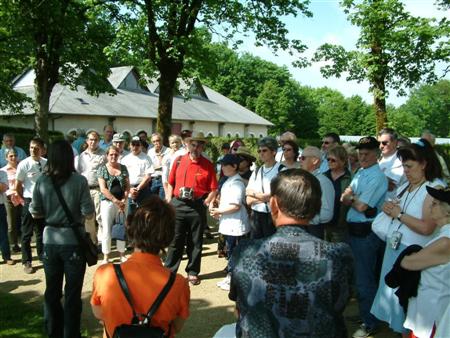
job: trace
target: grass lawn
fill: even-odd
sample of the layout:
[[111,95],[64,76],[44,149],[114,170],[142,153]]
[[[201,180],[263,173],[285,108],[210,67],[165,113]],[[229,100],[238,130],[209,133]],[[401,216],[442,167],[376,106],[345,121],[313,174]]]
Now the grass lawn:
[[42,309],[32,305],[24,303],[19,297],[0,291],[0,337],[5,338],[40,338],[44,336],[44,330],[43,313]]

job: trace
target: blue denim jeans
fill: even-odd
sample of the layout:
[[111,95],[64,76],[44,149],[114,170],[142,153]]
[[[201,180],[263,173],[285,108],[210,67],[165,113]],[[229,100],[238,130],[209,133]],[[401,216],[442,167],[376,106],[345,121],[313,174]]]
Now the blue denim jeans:
[[[46,284],[46,289],[44,295],[44,318],[47,335],[51,338],[80,338],[80,324],[82,307],[81,294],[86,266],[86,262],[80,247],[75,245],[44,245],[44,249],[43,260]],[[65,279],[64,294],[64,306],[61,305],[63,279]]]
[[165,198],[165,194],[164,189],[162,183],[161,177],[158,178],[152,177],[150,185],[150,190],[152,194],[157,194],[163,201]]
[[349,236],[349,243],[353,253],[354,257],[356,283],[356,287],[358,294],[358,299],[360,315],[365,325],[370,328],[376,328],[379,324],[379,320],[373,315],[370,312],[371,307],[378,287],[379,271],[378,271],[380,260],[382,260],[384,248],[384,244],[372,231],[370,234],[364,237]]
[[6,210],[4,205],[0,203],[0,248],[3,260],[10,260],[11,258],[8,236],[8,227],[6,215]]

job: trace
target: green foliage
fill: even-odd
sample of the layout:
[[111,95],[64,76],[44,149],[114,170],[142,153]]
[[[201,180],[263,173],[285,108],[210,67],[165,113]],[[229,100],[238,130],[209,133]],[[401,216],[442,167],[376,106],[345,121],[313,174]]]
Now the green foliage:
[[[16,145],[24,149],[28,154],[29,142],[36,134],[36,130],[34,129],[23,128],[7,126],[8,125],[0,125],[0,140],[2,135],[6,133],[10,133],[14,134],[16,141]],[[57,131],[49,131],[49,143],[60,139],[64,139],[64,133]]]
[[[103,52],[104,48],[112,38],[112,29],[109,21],[90,0],[68,0],[26,1],[0,0],[0,35],[0,45],[2,66],[3,70],[0,76],[0,85],[2,89],[8,88],[13,77],[20,73],[19,69],[23,70],[27,67],[33,69],[36,75],[35,86],[36,97],[34,103],[36,115],[36,132],[45,139],[47,138],[49,101],[51,93],[56,83],[68,84],[72,89],[82,84],[90,94],[96,94],[107,91],[113,93],[114,91],[106,80],[109,73],[109,66]],[[11,88],[0,92],[0,106],[10,108],[14,113],[23,107],[23,98],[16,94],[12,94]]]
[[410,136],[415,136],[420,134],[423,129],[428,129],[438,137],[450,137],[450,81],[446,80],[442,80],[432,85],[422,85],[412,91],[409,99],[392,114],[392,125],[396,127],[400,132]]
[[[203,70],[197,68],[196,72],[201,72],[211,68],[214,53],[207,53],[202,42],[209,38],[198,26],[205,27],[208,31],[216,33],[229,41],[237,33],[253,32],[258,45],[266,45],[273,50],[285,50],[292,54],[296,52],[302,52],[307,48],[298,40],[289,40],[283,17],[301,14],[312,16],[307,8],[308,0],[296,0],[248,1],[244,3],[238,0],[222,1],[187,0],[182,2],[166,0],[157,1],[141,0],[129,1],[105,1],[107,9],[117,21],[116,41],[107,51],[109,57],[117,63],[146,60],[137,64],[151,76],[159,71],[159,100],[157,128],[166,139],[170,132],[172,113],[173,94],[179,77],[189,72],[185,67],[200,66]],[[255,107],[253,102],[246,102],[246,105]],[[299,65],[307,61],[299,58]],[[240,102],[250,96],[242,96]]]
[[359,82],[368,80],[370,84],[370,90],[375,97],[377,116],[377,128],[385,124],[385,100],[389,93],[387,88],[393,88],[401,95],[406,95],[405,89],[413,87],[420,81],[431,83],[438,80],[438,71],[437,66],[440,61],[447,63],[450,59],[449,38],[450,27],[447,19],[438,20],[415,17],[407,13],[401,0],[343,0],[341,4],[351,23],[359,27],[361,31],[355,51],[346,51],[343,47],[329,44],[325,44],[317,49],[313,61],[332,61],[320,69],[325,78],[333,76],[339,77],[345,73],[347,80],[355,80]]

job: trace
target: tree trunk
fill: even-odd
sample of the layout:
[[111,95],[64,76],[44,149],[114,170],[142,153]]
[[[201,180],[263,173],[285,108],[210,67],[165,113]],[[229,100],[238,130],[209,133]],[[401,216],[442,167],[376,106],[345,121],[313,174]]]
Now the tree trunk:
[[172,118],[173,103],[174,93],[176,87],[176,83],[179,72],[178,72],[173,69],[177,68],[172,65],[165,68],[161,67],[160,71],[159,86],[158,116],[157,119],[157,131],[162,134],[164,144],[168,146],[168,138],[171,134]]
[[376,133],[378,134],[379,131],[387,126],[387,118],[386,105],[386,101],[384,95],[380,96],[375,93],[374,96],[374,105],[376,117]]
[[39,61],[35,69],[36,76],[35,81],[35,123],[36,135],[43,139],[48,145],[48,126],[49,104],[51,92],[52,88],[49,88],[48,78],[47,73],[45,66],[41,65],[45,62]]

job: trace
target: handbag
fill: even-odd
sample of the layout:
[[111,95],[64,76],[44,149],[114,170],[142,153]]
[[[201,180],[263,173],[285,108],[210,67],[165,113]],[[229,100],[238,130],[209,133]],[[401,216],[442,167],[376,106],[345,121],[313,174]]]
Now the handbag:
[[124,241],[126,240],[126,230],[124,220],[124,213],[120,212],[116,218],[115,222],[112,227],[111,234],[111,238],[114,239]]
[[89,234],[84,231],[84,224],[76,222],[74,222],[72,215],[63,197],[59,187],[56,183],[52,180],[53,185],[61,205],[65,212],[67,218],[78,242],[83,252],[86,259],[87,265],[90,266],[97,264],[98,258],[98,252],[96,246],[91,239]]
[[382,241],[386,242],[389,229],[393,222],[393,218],[389,216],[385,213],[384,212],[380,212],[377,216],[372,223],[372,230]]
[[119,264],[114,264],[114,269],[123,293],[125,296],[133,312],[133,316],[130,324],[121,324],[120,326],[116,327],[112,338],[159,338],[170,337],[171,325],[169,327],[169,331],[167,336],[164,335],[164,330],[161,328],[151,326],[151,319],[170,290],[174,282],[176,275],[173,271],[170,274],[169,279],[155,301],[151,306],[147,314],[139,315],[136,313],[132,302],[131,295],[121,268]]

